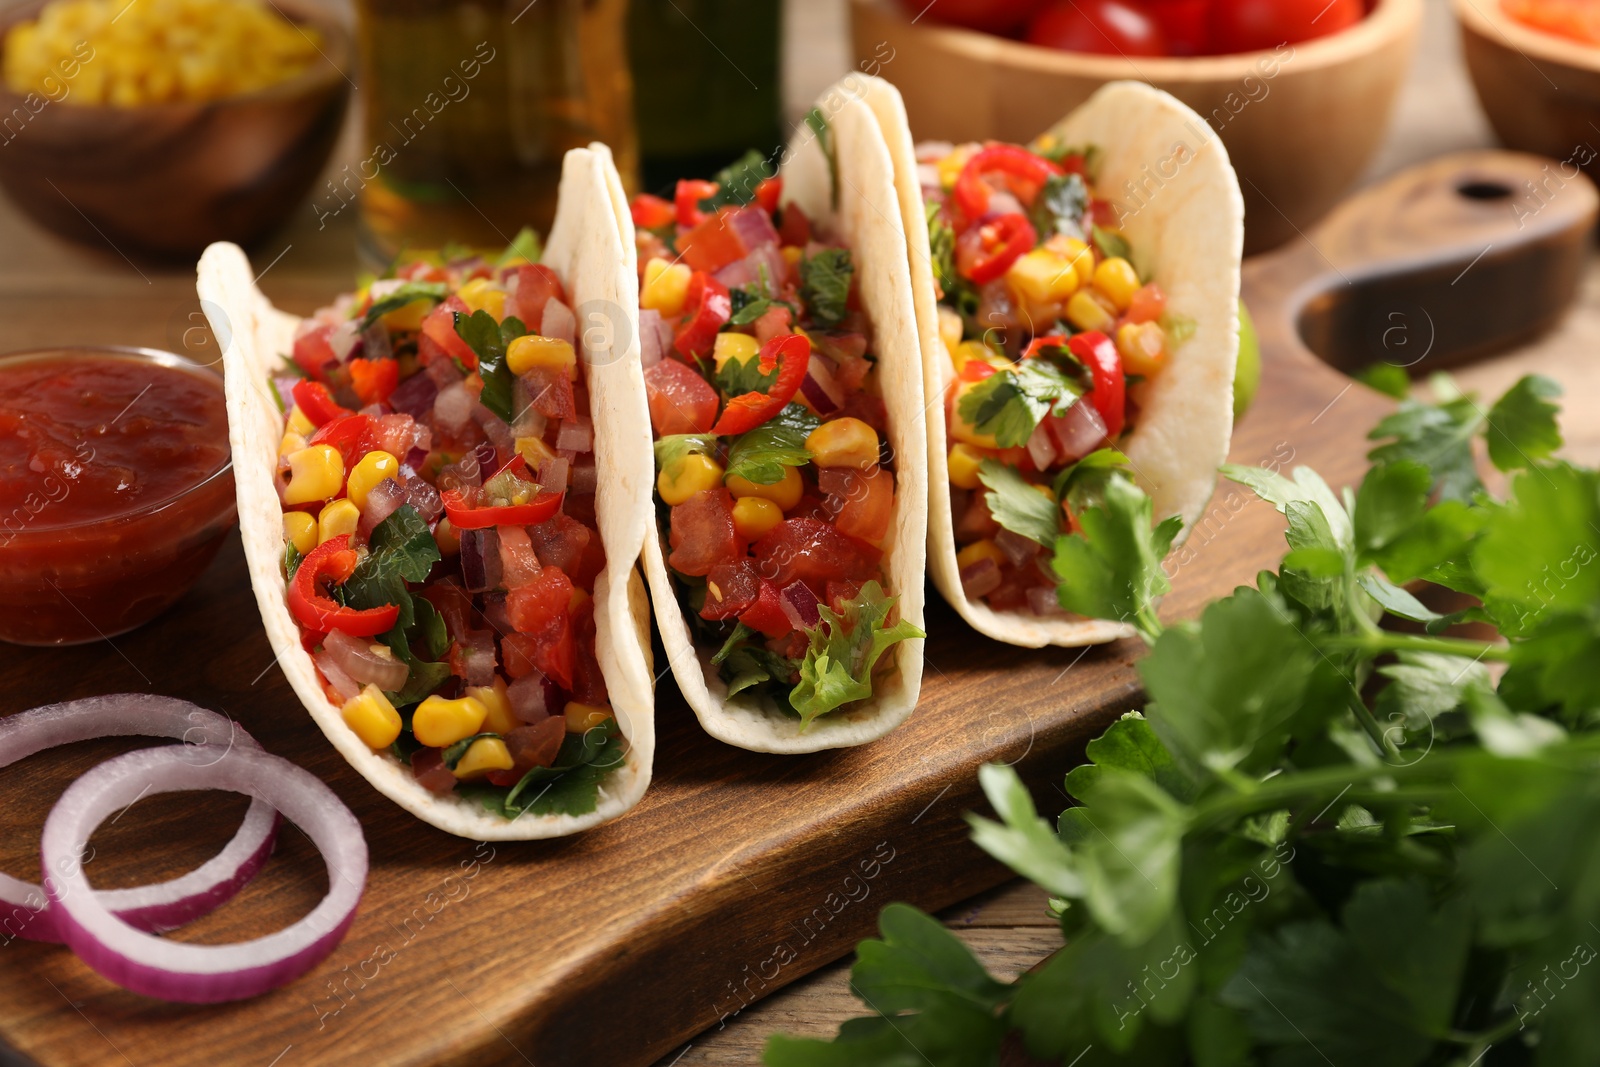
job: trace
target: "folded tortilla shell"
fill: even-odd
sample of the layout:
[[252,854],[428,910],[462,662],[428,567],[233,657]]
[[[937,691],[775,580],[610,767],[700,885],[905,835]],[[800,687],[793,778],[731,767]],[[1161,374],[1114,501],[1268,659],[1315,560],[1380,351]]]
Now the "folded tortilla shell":
[[[436,795],[417,783],[409,767],[386,751],[373,751],[343,723],[339,706],[328,699],[287,604],[281,566],[283,547],[282,510],[273,478],[285,420],[273,397],[270,379],[291,349],[299,319],[274,308],[255,286],[250,264],[238,246],[221,242],[208,247],[198,264],[198,292],[223,354],[229,425],[242,538],[254,592],[278,664],[317,725],[352,766],[386,796],[427,823],[452,834],[479,841],[548,838],[574,833],[623,814],[641,798],[650,780],[655,744],[653,691],[646,595],[636,569],[649,505],[647,477],[602,477],[597,494],[597,523],[608,561],[595,586],[597,656],[626,746],[625,761],[604,780],[596,811],[581,816],[524,814],[510,821],[487,811],[475,799]],[[575,305],[591,400],[597,466],[603,471],[636,471],[652,462],[644,405],[636,399],[637,330],[629,331],[615,285],[614,263],[623,255],[611,217],[604,172],[608,154],[579,148],[565,158],[558,211],[543,261],[561,276]],[[597,316],[617,325],[614,331],[596,328]]]
[[[859,99],[858,77],[848,78],[822,96],[817,106],[827,120],[837,155],[839,178],[837,209],[828,162],[817,137],[803,125],[782,157],[783,196],[852,250],[862,303],[872,319],[878,379],[890,422],[888,434],[896,465],[895,512],[883,548],[887,594],[898,597],[898,616],[923,629],[927,478],[922,389],[910,275],[903,251],[906,240],[893,182],[893,163],[874,119]],[[878,674],[873,698],[817,718],[802,732],[797,714],[746,692],[730,698],[716,667],[709,662],[716,648],[697,648],[667,568],[662,535],[646,536],[643,562],[665,651],[683,695],[708,733],[727,743],[762,753],[801,753],[859,745],[885,735],[909,717],[918,699],[923,665],[923,640],[904,641],[891,648],[892,667]],[[617,217],[627,246],[633,247],[634,228],[626,204],[620,204]],[[636,258],[625,265],[629,284],[637,288]],[[644,395],[642,377],[636,387]]]
[[[1096,191],[1123,208],[1122,228],[1142,276],[1164,289],[1170,313],[1193,322],[1194,333],[1172,353],[1170,364],[1154,382],[1133,433],[1122,443],[1138,483],[1151,497],[1157,519],[1176,514],[1184,519],[1179,545],[1206,507],[1229,448],[1232,425],[1232,385],[1239,340],[1238,301],[1243,235],[1243,200],[1223,143],[1197,114],[1168,94],[1137,81],[1109,83],[1048,133],[1065,145],[1098,147],[1100,154]],[[899,92],[890,84],[870,78],[864,98],[876,117],[896,164],[895,180],[905,223],[927,394],[930,568],[939,591],[975,629],[995,639],[1026,647],[1093,645],[1133,634],[1131,627],[1110,621],[1044,617],[995,610],[964,595],[957,564],[948,469],[944,394],[953,367],[938,330],[937,298],[913,140]]]

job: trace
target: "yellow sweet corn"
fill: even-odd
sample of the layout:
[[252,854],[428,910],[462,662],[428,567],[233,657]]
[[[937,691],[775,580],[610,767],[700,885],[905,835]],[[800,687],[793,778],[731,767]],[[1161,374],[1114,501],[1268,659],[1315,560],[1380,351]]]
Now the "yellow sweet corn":
[[470,745],[458,761],[453,771],[456,778],[462,780],[480,777],[494,770],[512,770],[514,762],[504,741],[499,738],[479,738]]
[[732,332],[724,332],[717,335],[714,343],[713,356],[716,368],[720,371],[729,360],[736,360],[742,364],[759,354],[761,344],[754,336]]
[[876,431],[864,421],[848,416],[823,423],[808,435],[804,447],[813,454],[813,462],[819,467],[850,467],[865,471],[877,465],[880,458],[879,439]]
[[1071,260],[1045,248],[1036,248],[1019,258],[1009,269],[1005,277],[1008,286],[1020,302],[1032,306],[1057,304],[1070,298],[1079,288],[1078,276]]
[[292,430],[287,430],[284,435],[280,444],[279,455],[286,456],[307,446],[307,440],[305,436]]
[[488,714],[488,710],[483,703],[471,697],[448,699],[436,695],[427,697],[418,706],[413,716],[413,733],[419,743],[429,747],[443,748],[479,732]]
[[972,490],[981,488],[982,484],[979,478],[979,471],[983,460],[989,457],[987,453],[969,444],[957,443],[951,447],[948,459],[948,470],[951,484],[957,488]]
[[797,469],[792,467],[785,467],[783,476],[778,482],[768,485],[753,482],[739,476],[733,476],[726,479],[727,487],[736,499],[755,498],[768,500],[784,511],[794,508],[799,502],[804,492],[804,483]]
[[460,552],[460,538],[459,533],[447,517],[441,517],[435,527],[434,532],[434,539],[439,548],[441,555],[447,558],[455,556]]
[[1109,300],[1118,313],[1126,311],[1134,295],[1142,284],[1136,271],[1128,260],[1120,257],[1113,257],[1105,260],[1096,267],[1093,282],[1094,288]]
[[331,501],[322,508],[317,519],[317,543],[321,544],[335,537],[353,535],[358,527],[361,513],[354,503],[347,498],[341,498]]
[[1155,322],[1123,324],[1117,331],[1116,342],[1126,372],[1148,378],[1156,375],[1165,367],[1167,360],[1166,338],[1163,328]]
[[371,491],[382,481],[397,478],[400,472],[400,464],[397,458],[386,451],[374,450],[360,459],[349,474],[346,490],[347,497],[359,509],[364,508]]
[[339,493],[344,483],[344,461],[338,450],[328,444],[315,444],[299,450],[286,457],[290,465],[290,480],[284,491],[284,502],[291,505],[327,500]]
[[947,351],[953,356],[962,341],[964,326],[961,316],[953,310],[940,304],[938,311],[940,337]]
[[738,536],[748,542],[753,542],[772,530],[785,519],[783,509],[773,501],[759,496],[748,496],[736,500],[732,513],[734,525]]
[[556,450],[548,444],[542,438],[534,437],[517,437],[514,442],[515,450],[524,458],[530,471],[536,473],[544,460],[556,458],[558,454]]
[[463,285],[456,294],[467,306],[473,312],[480,310],[486,311],[498,321],[504,318],[506,295],[504,291],[496,288],[489,279],[475,278]]
[[[391,332],[416,332],[421,330],[423,321],[436,304],[431,300],[424,299],[412,301],[381,316],[380,322]],[[406,376],[404,367],[402,367],[402,377]],[[501,294],[501,305],[503,310],[503,294]]]
[[1114,309],[1108,306],[1109,300],[1095,291],[1080,289],[1068,302],[1066,309],[1066,318],[1077,330],[1110,333],[1116,324]]
[[1077,274],[1078,288],[1091,286],[1096,266],[1094,250],[1086,243],[1080,239],[1058,235],[1049,239],[1045,246],[1072,263]]
[[671,506],[681,505],[700,492],[716,488],[722,484],[724,473],[722,465],[709,456],[690,454],[663,469],[657,478],[657,488],[663,502]]
[[506,350],[506,362],[512,373],[520,375],[537,368],[544,368],[564,370],[570,380],[577,380],[577,357],[572,344],[563,339],[528,334],[512,341]]
[[565,707],[566,730],[570,733],[582,733],[600,725],[612,716],[611,708],[601,705],[592,705],[575,702],[569,702]]
[[975,360],[1003,370],[1011,365],[1010,361],[980,341],[961,341],[952,351],[952,364],[958,376],[967,364]]
[[466,696],[477,700],[488,710],[482,729],[503,735],[524,724],[513,715],[507,692],[507,686],[504,680],[497,677],[493,686],[482,686],[468,687],[465,692]]
[[315,432],[316,427],[300,407],[295,407],[290,413],[286,421],[286,432],[293,432],[304,438],[309,438]]
[[296,511],[288,511],[283,514],[283,524],[285,541],[294,544],[295,548],[303,555],[307,554],[315,548],[319,542],[318,537],[318,521],[308,513]]
[[658,257],[650,260],[646,265],[640,293],[640,305],[642,309],[655,310],[666,318],[674,318],[682,314],[692,273],[691,269],[684,263],[673,263]]
[[373,684],[368,684],[362,691],[343,705],[341,715],[345,723],[363,743],[376,750],[387,748],[399,737],[403,721],[386,696]]
[[963,569],[985,559],[993,560],[999,566],[1005,566],[1009,559],[993,540],[983,539],[965,547],[957,553],[958,568]]

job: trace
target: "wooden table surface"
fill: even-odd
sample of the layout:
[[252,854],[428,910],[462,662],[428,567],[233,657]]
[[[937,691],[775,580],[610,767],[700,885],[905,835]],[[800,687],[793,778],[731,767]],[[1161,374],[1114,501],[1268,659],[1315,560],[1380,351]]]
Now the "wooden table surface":
[[[0,318],[7,330],[0,348],[18,349],[62,342],[142,344],[204,353],[210,341],[194,301],[192,269],[157,270],[132,264],[112,248],[69,247],[39,230],[0,200]],[[1456,36],[1443,0],[1430,0],[1423,44],[1385,148],[1369,174],[1372,179],[1441,152],[1490,144],[1490,136],[1460,63]],[[1458,380],[1491,396],[1524,373],[1538,371],[1558,378],[1567,388],[1565,425],[1572,457],[1592,464],[1600,461],[1600,365],[1581,356],[1600,344],[1600,271],[1591,263],[1576,307],[1560,327],[1524,349],[1457,371]],[[860,1009],[848,992],[848,958],[791,985],[661,1059],[661,1065],[747,1064],[756,1062],[767,1035],[776,1031],[822,1036]],[[305,312],[349,284],[355,267],[349,211],[321,230],[308,207],[287,229],[256,252],[264,289],[281,305]],[[1061,943],[1056,927],[1044,915],[1044,895],[1029,885],[1013,883],[945,911],[941,916],[1001,979],[1010,978],[1040,960]],[[785,91],[791,101],[805,101],[847,68],[842,0],[811,0],[790,4],[790,59]]]

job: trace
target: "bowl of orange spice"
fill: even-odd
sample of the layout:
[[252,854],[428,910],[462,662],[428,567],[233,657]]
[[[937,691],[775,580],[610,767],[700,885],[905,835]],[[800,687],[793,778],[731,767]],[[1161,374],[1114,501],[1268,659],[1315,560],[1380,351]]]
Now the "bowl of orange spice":
[[1550,176],[1541,190],[1517,191],[1526,200],[1517,210],[1533,211],[1582,170],[1600,178],[1600,5],[1590,0],[1455,0],[1454,6],[1461,29],[1464,56],[1483,109],[1500,139],[1509,147],[1551,157]]
[[341,126],[350,88],[344,72],[354,51],[347,30],[325,15],[278,0],[49,0],[0,15],[0,185],[37,223],[64,236],[148,257],[191,258],[214,240],[251,243],[279,225],[301,201],[328,158]]

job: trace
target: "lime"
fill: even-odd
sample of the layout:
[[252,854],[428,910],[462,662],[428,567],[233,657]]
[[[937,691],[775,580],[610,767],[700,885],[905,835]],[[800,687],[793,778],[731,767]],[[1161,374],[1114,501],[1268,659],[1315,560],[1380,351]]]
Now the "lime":
[[1251,318],[1242,300],[1239,303],[1240,341],[1233,390],[1233,412],[1235,423],[1241,418],[1251,405],[1258,389],[1261,375],[1261,358],[1258,338]]

